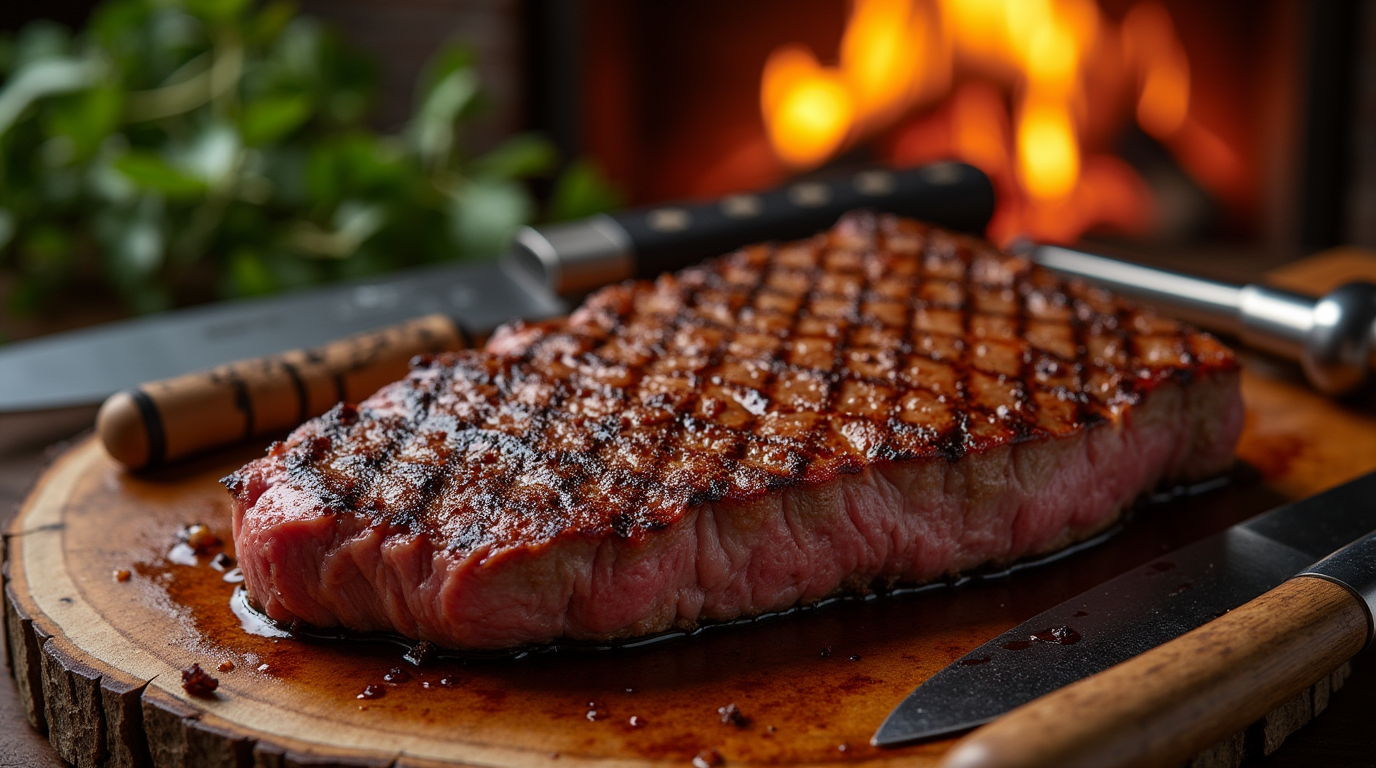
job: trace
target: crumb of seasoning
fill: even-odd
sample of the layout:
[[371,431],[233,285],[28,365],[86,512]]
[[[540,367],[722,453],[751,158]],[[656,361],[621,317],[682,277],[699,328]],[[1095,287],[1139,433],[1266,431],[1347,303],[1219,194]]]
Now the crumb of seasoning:
[[269,664],[265,663],[257,667],[257,671],[261,673],[266,673],[269,669]]
[[716,768],[725,764],[723,756],[716,749],[704,749],[692,758],[692,763],[695,768]]
[[832,655],[833,651],[832,647],[828,645],[823,647],[818,655],[822,658],[828,658]]
[[848,657],[850,662],[857,662],[861,660],[861,655],[857,654],[852,654]]
[[593,709],[589,709],[585,716],[587,720],[591,722],[595,722],[599,718],[600,714],[597,710]]
[[182,670],[182,687],[191,695],[204,698],[212,697],[219,684],[218,680],[207,673],[196,662],[190,668]]
[[640,728],[647,725],[647,721],[637,716],[631,716],[628,721],[630,726],[633,728]]
[[231,672],[235,667],[234,663],[229,660],[224,660],[219,663],[217,669],[221,672]]
[[190,547],[198,555],[206,554],[209,549],[220,546],[221,540],[210,531],[209,527],[201,523],[193,523],[182,528],[178,533],[178,539]]
[[362,700],[373,700],[381,698],[386,695],[386,690],[384,686],[380,685],[371,684],[365,687],[363,691],[356,695],[356,698]]
[[236,566],[236,559],[221,551],[213,557],[210,562],[211,567],[219,572],[224,573],[232,569]]
[[717,709],[721,722],[726,725],[733,725],[738,728],[743,728],[749,725],[750,720],[741,712],[736,703],[733,702]]
[[384,675],[383,680],[387,683],[395,685],[401,684],[411,680],[411,675],[403,669],[395,666]]
[[848,743],[843,742],[837,746],[837,751],[843,753],[848,752],[850,748]]
[[124,569],[118,569],[113,571],[113,577],[116,582],[123,583],[129,581],[131,577],[131,571]]
[[459,685],[460,681],[458,678],[446,676],[439,679],[439,684],[444,687],[454,687]]

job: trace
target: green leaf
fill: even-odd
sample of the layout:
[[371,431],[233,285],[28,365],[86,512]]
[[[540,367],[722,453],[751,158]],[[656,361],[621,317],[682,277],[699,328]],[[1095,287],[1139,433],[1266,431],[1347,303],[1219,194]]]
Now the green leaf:
[[249,0],[183,0],[186,9],[191,13],[213,24],[229,24],[239,21],[250,6]]
[[473,180],[452,196],[450,224],[452,237],[459,248],[459,255],[467,257],[494,258],[502,253],[510,244],[519,228],[529,221],[533,213],[533,204],[522,186],[516,182],[489,180]]
[[260,252],[245,248],[236,250],[230,257],[228,267],[228,274],[230,285],[230,291],[233,295],[242,297],[271,294],[278,290],[277,282]]
[[364,241],[376,234],[386,222],[386,213],[381,206],[354,200],[346,200],[336,210],[332,229],[324,229],[308,221],[300,222],[291,233],[290,244],[307,256],[340,259],[349,258]]
[[89,86],[99,78],[104,69],[98,61],[67,58],[41,60],[25,65],[8,81],[0,92],[0,135],[4,134],[36,100],[52,95],[80,90]]
[[479,91],[479,82],[470,51],[459,46],[443,49],[432,61],[421,81],[425,84],[421,93],[420,106],[408,129],[413,148],[427,166],[439,166],[446,163],[453,146],[456,120],[473,102]]
[[558,153],[551,141],[539,134],[526,133],[511,137],[495,148],[470,163],[469,170],[473,175],[497,179],[515,179],[542,175],[553,169],[558,159]]
[[277,143],[299,128],[312,116],[312,105],[305,95],[285,95],[266,97],[245,103],[240,121],[240,126],[245,144],[249,146],[259,146]]
[[266,45],[277,38],[282,32],[290,21],[297,15],[298,10],[294,3],[279,0],[265,5],[253,19],[249,26],[249,33],[251,41],[257,45]]
[[66,137],[71,139],[74,159],[87,160],[98,150],[102,142],[118,128],[123,108],[123,91],[113,84],[106,83],[56,100],[49,111],[45,129],[49,135]]
[[113,163],[115,158],[122,155],[123,150],[113,150],[110,145],[119,143],[110,140],[102,150],[100,156],[88,167],[86,185],[93,195],[99,207],[91,214],[93,221],[97,221],[104,205],[122,206],[130,203],[138,195],[138,188],[127,175],[116,169]]
[[595,162],[587,158],[579,158],[570,164],[557,179],[548,212],[550,221],[558,221],[578,219],[619,208],[624,205],[624,194],[605,177]]
[[424,103],[439,86],[444,79],[457,71],[470,71],[474,69],[476,58],[471,48],[462,44],[449,44],[437,51],[427,62],[418,80],[417,103]]
[[205,194],[207,187],[204,182],[185,173],[170,164],[160,156],[152,152],[141,150],[134,150],[116,159],[112,165],[140,189],[161,193],[173,199],[183,199],[192,198]]
[[218,187],[228,182],[238,166],[241,150],[241,139],[231,126],[216,122],[207,124],[194,138],[192,142],[177,156],[177,166],[211,187]]
[[405,185],[406,177],[417,172],[413,165],[408,167],[404,156],[395,143],[386,139],[362,133],[354,133],[319,143],[312,147],[306,170],[306,187],[313,202],[330,203],[361,194],[395,196],[399,188]]

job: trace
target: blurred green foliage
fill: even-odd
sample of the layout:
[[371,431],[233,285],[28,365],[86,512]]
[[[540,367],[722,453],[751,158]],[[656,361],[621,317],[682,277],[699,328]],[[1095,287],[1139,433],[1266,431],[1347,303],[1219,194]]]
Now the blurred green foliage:
[[[280,1],[262,5],[246,0],[107,0],[76,36],[57,25],[37,21],[0,45],[0,268],[9,278],[9,310],[26,313],[76,278],[98,276],[136,312],[171,307],[198,278],[223,296],[256,295],[417,264],[496,256],[517,230],[540,213],[523,180],[551,174],[560,160],[549,142],[536,135],[517,135],[484,155],[464,158],[459,148],[461,127],[482,103],[473,55],[458,46],[439,52],[418,84],[415,114],[401,136],[378,135],[364,121],[375,92],[375,67],[321,24]],[[545,219],[582,216],[617,205],[618,195],[587,161],[574,161],[555,182]]]

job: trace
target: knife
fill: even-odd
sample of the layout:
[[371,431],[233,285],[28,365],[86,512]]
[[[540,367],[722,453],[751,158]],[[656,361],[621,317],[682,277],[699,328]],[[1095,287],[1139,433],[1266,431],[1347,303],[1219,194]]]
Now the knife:
[[1080,278],[1124,295],[1166,306],[1171,314],[1185,321],[1238,338],[1242,343],[1300,363],[1310,384],[1323,394],[1342,395],[1359,388],[1376,368],[1376,285],[1365,282],[1348,283],[1317,299],[1270,286],[1253,284],[1240,286],[1119,261],[1056,246],[1043,245],[1032,248],[1030,257],[1042,266],[1066,276]]
[[[876,746],[894,746],[918,740],[956,734],[986,723],[1030,701],[1124,662],[1206,624],[1299,575],[1316,575],[1344,585],[1358,595],[1376,595],[1376,545],[1369,536],[1376,528],[1376,472],[1317,495],[1282,506],[1180,549],[1071,598],[978,647],[928,679],[893,710],[871,740]],[[1361,538],[1361,543],[1315,566],[1316,561]]]
[[752,242],[805,237],[829,226],[847,209],[866,208],[920,218],[960,231],[981,232],[992,214],[995,197],[989,179],[971,165],[942,163],[907,170],[872,169],[830,180],[800,181],[765,193],[734,195],[716,201],[667,205],[597,216],[577,222],[522,229],[510,253],[498,263],[437,266],[269,298],[238,301],[176,311],[0,346],[0,413],[94,405],[118,390],[231,361],[321,345],[336,339],[437,312],[451,317],[471,342],[513,318],[538,319],[566,314],[570,305],[560,297],[631,277],[653,276]]
[[802,238],[829,226],[845,211],[862,207],[924,219],[959,231],[981,232],[992,214],[994,200],[991,182],[972,165],[941,163],[908,170],[870,169],[844,177],[800,181],[766,193],[733,195],[714,202],[665,205],[520,231],[510,252],[497,264],[435,267],[368,282],[319,289],[291,296],[192,309],[19,343],[0,350],[0,413],[69,407],[106,400],[97,418],[97,432],[112,456],[130,468],[144,468],[243,439],[276,432],[323,412],[338,401],[358,401],[382,385],[404,375],[411,356],[477,344],[501,323],[514,318],[536,320],[565,314],[570,305],[560,297],[631,277],[648,277],[755,241]]

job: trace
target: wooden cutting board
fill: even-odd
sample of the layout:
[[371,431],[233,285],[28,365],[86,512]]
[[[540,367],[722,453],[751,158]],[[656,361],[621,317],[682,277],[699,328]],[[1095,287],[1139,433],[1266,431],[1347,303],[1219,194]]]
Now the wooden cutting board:
[[[42,475],[6,538],[6,622],[12,667],[33,725],[46,730],[60,755],[76,765],[321,765],[687,765],[697,756],[731,765],[931,765],[951,742],[878,751],[867,740],[890,709],[922,680],[989,638],[1097,582],[1291,498],[1311,494],[1376,467],[1376,419],[1370,404],[1335,405],[1298,385],[1294,371],[1255,361],[1243,381],[1249,416],[1240,449],[1242,464],[1229,486],[1145,507],[1122,532],[1099,545],[1008,576],[862,601],[846,601],[641,648],[562,652],[518,660],[475,662],[441,659],[416,667],[403,661],[403,647],[383,642],[329,642],[250,635],[230,607],[234,586],[202,556],[179,564],[168,558],[182,525],[204,522],[232,554],[228,495],[216,480],[261,452],[261,447],[233,450],[151,475],[123,472],[91,438],[75,444]],[[181,671],[196,663],[219,679],[212,698],[191,697],[182,687]],[[1310,260],[1311,273],[1280,275],[1290,286],[1321,292],[1333,267]],[[725,723],[717,709],[735,704],[744,720]]]

